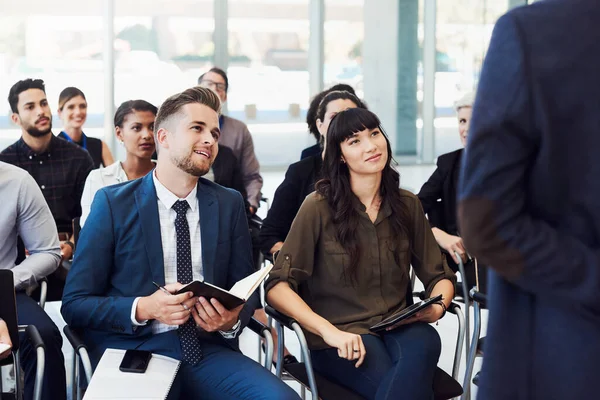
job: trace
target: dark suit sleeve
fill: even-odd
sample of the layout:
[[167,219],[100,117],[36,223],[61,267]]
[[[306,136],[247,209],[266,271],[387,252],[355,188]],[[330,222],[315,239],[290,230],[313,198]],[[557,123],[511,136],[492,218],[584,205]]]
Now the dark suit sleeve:
[[[236,200],[233,206],[235,215],[231,235],[231,249],[230,264],[228,270],[228,278],[227,287],[231,287],[237,282],[255,272],[252,262],[252,250],[251,241],[244,204],[244,201],[240,195],[236,193]],[[245,327],[252,316],[256,308],[260,308],[260,302],[257,290],[246,303],[240,314],[241,326]]]
[[543,144],[540,131],[533,126],[534,108],[531,95],[534,91],[530,77],[533,73],[528,62],[524,37],[514,14],[510,13],[499,19],[493,33],[488,54],[483,68],[472,119],[469,140],[463,161],[459,193],[459,222],[467,248],[484,264],[488,265],[500,275],[526,292],[556,298],[557,302],[565,302],[599,311],[598,293],[600,289],[599,253],[575,238],[561,233],[555,226],[535,217],[528,205],[527,196],[532,167],[538,150]]
[[[443,188],[444,180],[446,179],[447,171],[443,171],[441,165],[442,159],[441,156],[438,160],[436,169],[425,184],[421,188],[417,196],[421,202],[422,207],[425,214],[429,214],[434,208],[438,199],[442,198],[443,194]],[[430,223],[434,226],[433,222],[430,218]]]
[[247,209],[250,205],[247,200],[247,192],[244,185],[243,176],[241,169],[236,157],[232,154],[232,175],[231,180],[232,184],[231,188],[239,192],[242,196],[244,200]]
[[132,305],[135,297],[105,297],[111,275],[115,250],[114,223],[109,200],[104,190],[99,190],[96,195],[92,204],[90,216],[81,232],[71,270],[68,274],[63,294],[61,312],[67,324],[73,328],[92,329],[107,331],[112,331],[122,334],[134,334],[131,318]]
[[264,221],[260,233],[260,246],[263,253],[268,254],[275,243],[285,241],[293,221],[299,209],[299,205],[305,199],[300,199],[302,188],[302,183],[296,172],[296,166],[292,165],[289,168],[282,183],[277,189],[275,193],[272,205]]

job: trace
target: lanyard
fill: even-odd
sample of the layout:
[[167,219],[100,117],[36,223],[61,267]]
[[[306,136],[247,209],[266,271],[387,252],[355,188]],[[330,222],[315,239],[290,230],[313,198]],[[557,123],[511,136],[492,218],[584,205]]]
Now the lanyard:
[[[86,135],[82,132],[82,141],[80,146],[84,149],[87,150],[87,139]],[[62,131],[61,133],[63,134],[62,137],[69,142],[75,143],[70,137],[66,132]],[[78,144],[79,146],[79,142],[75,144]]]

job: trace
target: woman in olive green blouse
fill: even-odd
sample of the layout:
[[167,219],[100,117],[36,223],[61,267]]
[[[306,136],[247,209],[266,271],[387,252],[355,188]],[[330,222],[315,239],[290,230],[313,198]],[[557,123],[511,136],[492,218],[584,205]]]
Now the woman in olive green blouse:
[[[390,144],[381,127],[378,117],[368,110],[357,108],[341,112],[333,120],[328,130],[322,180],[317,183],[315,192],[307,197],[294,221],[267,282],[267,300],[273,307],[297,320],[306,332],[314,367],[320,374],[370,399],[405,399],[416,400],[433,398],[432,382],[442,345],[436,330],[430,324],[443,316],[454,295],[454,275],[444,262],[418,199],[415,195],[399,188],[399,173],[393,169]],[[405,307],[411,291],[409,273],[411,264],[430,296],[443,294],[443,302],[429,307],[409,320],[381,335],[370,333],[369,327]]]

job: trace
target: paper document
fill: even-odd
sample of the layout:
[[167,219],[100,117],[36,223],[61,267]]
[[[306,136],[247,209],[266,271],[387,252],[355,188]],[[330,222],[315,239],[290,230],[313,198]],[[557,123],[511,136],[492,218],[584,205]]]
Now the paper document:
[[115,349],[107,349],[103,355],[93,375],[83,400],[117,399],[154,400],[163,400],[167,397],[180,365],[180,361],[161,355],[153,354],[145,373],[131,373],[119,371],[119,367],[125,354],[125,350]]

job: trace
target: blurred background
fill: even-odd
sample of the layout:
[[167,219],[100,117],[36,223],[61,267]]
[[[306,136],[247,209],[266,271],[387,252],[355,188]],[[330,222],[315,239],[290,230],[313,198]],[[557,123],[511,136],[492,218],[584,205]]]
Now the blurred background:
[[[254,137],[256,153],[263,168],[281,168],[299,159],[301,149],[315,143],[307,131],[304,119],[309,100],[317,91],[340,82],[351,84],[380,117],[392,141],[397,159],[404,164],[433,162],[436,156],[460,147],[452,102],[476,86],[495,20],[511,7],[524,4],[525,0],[148,0],[73,0],[16,2],[12,0],[0,0],[0,93],[5,99],[9,89],[17,80],[29,77],[45,79],[52,112],[56,113],[59,92],[66,86],[76,86],[86,94],[88,102],[87,134],[104,138],[117,153],[110,122],[115,106],[128,99],[142,98],[158,105],[168,96],[195,84],[199,75],[214,64],[226,69],[231,80],[226,113],[247,123]],[[11,121],[8,101],[0,101],[0,148],[4,148],[21,135]],[[61,129],[57,117],[54,124],[55,135]]]

